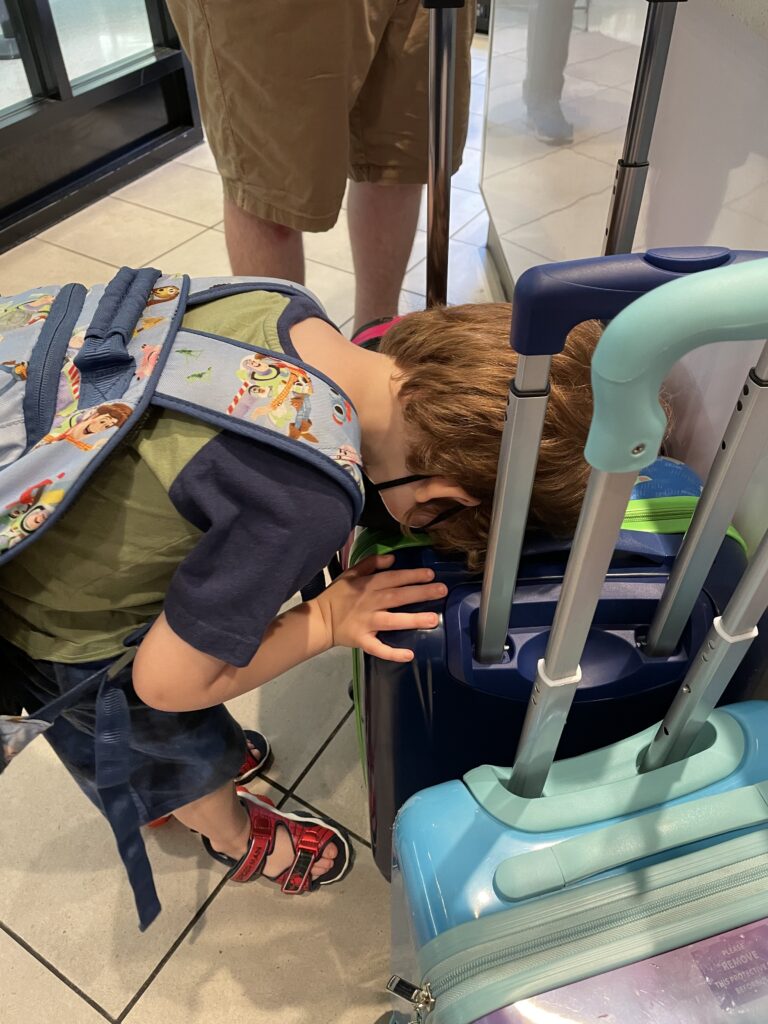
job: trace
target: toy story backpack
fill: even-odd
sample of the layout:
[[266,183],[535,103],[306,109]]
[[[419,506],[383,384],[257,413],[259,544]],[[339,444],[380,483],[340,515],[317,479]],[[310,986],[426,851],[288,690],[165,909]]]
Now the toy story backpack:
[[159,270],[122,268],[110,283],[88,289],[80,284],[41,288],[0,300],[0,565],[16,555],[63,515],[97,468],[137,425],[150,405],[169,408],[286,451],[329,473],[350,495],[358,516],[363,504],[359,425],[351,404],[324,375],[295,358],[216,335],[182,328],[185,309],[233,294],[256,290],[308,296],[323,310],[316,298],[301,286],[275,279],[209,278],[192,281],[186,276],[162,276]]

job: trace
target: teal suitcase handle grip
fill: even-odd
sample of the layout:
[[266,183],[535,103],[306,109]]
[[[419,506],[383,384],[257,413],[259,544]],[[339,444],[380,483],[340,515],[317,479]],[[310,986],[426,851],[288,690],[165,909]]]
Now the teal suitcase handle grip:
[[557,844],[507,859],[498,866],[493,880],[500,899],[520,901],[560,890],[570,884],[669,850],[745,828],[768,824],[768,783],[761,783],[714,796],[665,807],[598,830],[587,832]]
[[584,455],[593,468],[610,473],[637,472],[656,459],[667,424],[658,398],[662,382],[674,364],[691,350],[714,342],[754,340],[768,336],[768,259],[762,259],[701,272],[667,283],[633,302],[608,325],[595,351],[592,366],[594,413]]

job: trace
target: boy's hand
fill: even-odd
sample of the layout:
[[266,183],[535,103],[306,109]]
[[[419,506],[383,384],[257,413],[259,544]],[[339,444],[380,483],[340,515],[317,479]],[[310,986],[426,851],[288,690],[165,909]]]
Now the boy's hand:
[[394,608],[437,600],[445,596],[448,590],[443,584],[431,582],[435,574],[431,569],[385,571],[394,561],[394,555],[378,555],[367,558],[341,576],[314,600],[322,613],[331,646],[360,647],[367,653],[382,659],[403,662],[411,661],[414,656],[411,650],[390,647],[379,640],[376,635],[379,631],[426,629],[434,628],[438,623],[438,616],[431,612],[406,613],[389,611]]

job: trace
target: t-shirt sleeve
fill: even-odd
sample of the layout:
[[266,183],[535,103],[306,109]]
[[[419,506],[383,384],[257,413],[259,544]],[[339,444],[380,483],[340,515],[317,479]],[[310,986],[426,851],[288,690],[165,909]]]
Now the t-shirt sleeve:
[[195,649],[239,667],[247,664],[256,652],[267,625],[276,617],[281,605],[323,569],[346,540],[354,523],[352,502],[342,488],[327,475],[300,460],[232,434],[221,434],[204,446],[176,478],[168,494],[179,513],[203,532],[200,540],[176,570],[165,599],[164,612],[173,631]]

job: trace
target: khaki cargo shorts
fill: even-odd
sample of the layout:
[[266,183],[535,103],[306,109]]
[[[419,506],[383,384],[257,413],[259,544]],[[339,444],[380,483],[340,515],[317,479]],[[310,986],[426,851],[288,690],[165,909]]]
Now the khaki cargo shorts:
[[[206,133],[222,177],[225,195],[247,212],[298,230],[325,231],[336,222],[347,180],[392,183],[424,183],[428,176],[428,14],[417,0],[167,0],[183,46],[192,63]],[[470,80],[470,46],[475,18],[475,1],[469,0],[459,12],[454,130],[454,170],[459,168],[467,130]]]

